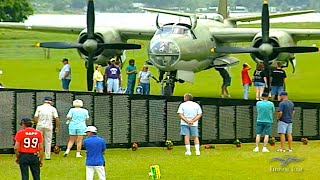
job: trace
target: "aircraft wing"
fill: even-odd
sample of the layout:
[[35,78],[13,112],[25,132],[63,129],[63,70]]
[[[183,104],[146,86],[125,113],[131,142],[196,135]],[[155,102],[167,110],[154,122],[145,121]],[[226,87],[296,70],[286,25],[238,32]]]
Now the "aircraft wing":
[[[85,26],[70,26],[62,25],[64,26],[36,25],[31,25],[24,23],[23,23],[22,23],[0,22],[0,28],[11,29],[30,30],[42,32],[53,32],[66,33],[79,34],[82,30],[86,28]],[[103,31],[104,28],[111,28],[120,33],[120,36],[124,38],[125,39],[133,39],[150,40],[157,29],[156,26],[132,27],[134,26],[100,26],[95,28]]]
[[[302,11],[297,11],[289,12],[277,13],[271,14],[270,13],[269,18],[276,18],[290,16],[304,14],[316,12],[313,10],[304,10]],[[235,22],[239,22],[237,21],[244,22],[248,22],[252,21],[261,20],[261,14],[259,15],[253,15],[237,17],[232,17],[227,19],[228,21]]]
[[[261,32],[261,28],[211,28],[209,29],[213,37],[218,41],[222,43],[243,42],[251,42],[257,33]],[[306,40],[313,40],[320,39],[320,30],[316,29],[281,29],[274,28],[269,31],[282,31],[287,33],[292,36],[292,37],[295,41]]]
[[2,22],[0,22],[0,23],[0,28],[12,29],[29,30],[33,30],[43,32],[60,32],[69,33],[78,34],[86,27],[84,26],[59,26],[41,25],[34,25],[23,23]]

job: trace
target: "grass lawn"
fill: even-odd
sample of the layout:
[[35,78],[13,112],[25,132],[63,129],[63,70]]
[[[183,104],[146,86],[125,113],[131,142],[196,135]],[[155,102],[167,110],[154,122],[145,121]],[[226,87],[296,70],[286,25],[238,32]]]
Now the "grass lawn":
[[[70,34],[35,32],[31,31],[0,29],[0,69],[4,72],[0,77],[0,81],[8,88],[44,89],[61,90],[61,86],[58,77],[58,69],[62,67],[61,60],[64,57],[69,57],[71,66],[73,78],[70,86],[71,90],[78,91],[86,91],[86,72],[84,66],[84,61],[80,58],[75,50],[50,50],[50,59],[44,59],[44,49],[33,47],[37,42],[44,41],[63,41],[76,42],[77,35]],[[311,53],[307,54],[297,54],[297,68],[296,73],[292,74],[292,67],[286,68],[287,74],[287,90],[290,94],[290,98],[296,101],[320,101],[320,96],[313,96],[319,92],[319,84],[315,82],[320,78],[317,66],[320,68],[319,53]],[[196,74],[194,84],[185,83],[181,84],[177,83],[174,95],[182,95],[187,91],[197,96],[206,97],[219,97],[222,80],[218,73],[215,70],[211,69]],[[241,60],[240,64],[231,68],[232,84],[229,88],[232,98],[242,98],[242,87],[240,73],[243,63],[247,62],[255,68],[255,64],[247,53],[242,55],[233,55]],[[135,58],[139,70],[147,59],[146,48],[141,50],[127,51],[127,59]],[[320,28],[320,23],[300,23],[298,27],[307,28]],[[158,83],[153,82],[151,86],[151,94],[160,94],[160,87]],[[320,41],[301,41],[298,45],[309,45],[316,44],[320,47]],[[293,23],[289,24],[273,24],[272,27],[291,27],[297,25]],[[131,42],[139,43],[148,48],[148,41],[136,41],[132,40]],[[255,99],[254,88],[250,88],[250,98]],[[150,70],[156,77],[158,74],[157,69],[152,67]],[[249,43],[238,43],[237,46],[249,46]],[[241,25],[246,26],[254,27],[257,25]],[[124,75],[124,84],[126,84],[126,78]]]
[[[185,180],[222,179],[252,179],[256,180],[271,179],[279,179],[283,180],[290,179],[318,179],[318,168],[320,167],[319,154],[320,141],[309,141],[309,145],[304,145],[300,142],[295,142],[293,148],[294,152],[275,152],[279,145],[277,141],[275,147],[268,146],[270,153],[253,153],[254,144],[249,143],[242,144],[242,148],[237,148],[233,145],[218,144],[215,149],[205,149],[201,146],[201,156],[184,156],[185,149],[183,146],[175,147],[170,151],[163,148],[139,148],[134,152],[129,149],[108,149],[105,156],[106,158],[107,179],[112,179],[116,180],[121,179],[143,180],[148,178],[149,166],[157,164],[160,166],[161,174],[161,179],[166,179],[170,180],[177,179]],[[65,180],[69,179],[76,180],[80,180],[85,179],[85,158],[75,158],[75,152],[71,152],[67,158],[62,157],[63,151],[58,155],[52,154],[52,161],[45,161],[44,166],[41,171],[41,176],[43,180]],[[19,179],[20,175],[19,168],[15,162],[14,155],[0,155],[1,163],[0,162],[1,176],[1,180],[8,180]],[[304,159],[300,162],[292,162],[285,166],[280,166],[281,162],[270,160],[276,157],[283,158],[288,155]],[[191,150],[194,151],[194,146]]]

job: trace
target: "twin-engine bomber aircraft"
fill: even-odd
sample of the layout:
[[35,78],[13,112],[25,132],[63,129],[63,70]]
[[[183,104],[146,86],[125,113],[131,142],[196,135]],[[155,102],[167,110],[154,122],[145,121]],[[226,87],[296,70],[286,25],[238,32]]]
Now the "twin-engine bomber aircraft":
[[[71,32],[80,34],[77,43],[51,42],[39,43],[40,47],[62,49],[76,48],[80,56],[87,61],[87,87],[90,92],[92,88],[93,63],[106,65],[111,58],[116,56],[119,57],[124,53],[123,49],[137,49],[142,47],[136,44],[127,44],[127,39],[135,39],[150,40],[150,45],[148,49],[149,60],[147,62],[158,68],[162,75],[166,74],[165,78],[161,81],[166,84],[163,90],[164,94],[169,95],[173,93],[175,82],[188,82],[192,83],[194,78],[194,73],[213,68],[221,68],[236,65],[240,60],[228,55],[235,53],[250,53],[253,60],[258,63],[263,62],[269,75],[269,65],[273,65],[279,61],[286,65],[290,62],[295,66],[295,58],[294,53],[314,52],[318,51],[318,47],[307,47],[295,46],[299,40],[320,39],[320,30],[306,29],[269,29],[269,18],[281,17],[314,12],[312,11],[299,11],[273,14],[269,15],[268,2],[263,1],[262,16],[250,16],[229,18],[227,14],[227,0],[220,0],[219,5],[219,13],[213,18],[208,18],[195,14],[148,8],[143,8],[148,11],[186,17],[190,18],[190,23],[168,23],[161,26],[157,17],[156,22],[156,26],[144,27],[133,26],[115,27],[106,26],[100,27],[95,27],[94,3],[93,0],[88,0],[87,17],[87,28],[80,26],[76,27],[30,26],[18,23],[0,23],[0,28],[30,29],[40,31]],[[261,19],[261,28],[236,28],[236,23],[240,21],[245,22],[258,20]],[[231,47],[231,44],[238,42],[251,42],[252,47]]]

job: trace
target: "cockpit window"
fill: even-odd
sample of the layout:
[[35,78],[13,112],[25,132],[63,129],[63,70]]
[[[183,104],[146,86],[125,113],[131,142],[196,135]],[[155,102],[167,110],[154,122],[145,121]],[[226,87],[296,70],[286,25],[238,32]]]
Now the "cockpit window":
[[180,26],[171,25],[169,26],[164,26],[157,30],[156,35],[163,35],[176,34],[180,34],[185,35],[189,37],[194,39],[195,37],[194,38],[193,34],[190,29],[186,28],[188,27]]

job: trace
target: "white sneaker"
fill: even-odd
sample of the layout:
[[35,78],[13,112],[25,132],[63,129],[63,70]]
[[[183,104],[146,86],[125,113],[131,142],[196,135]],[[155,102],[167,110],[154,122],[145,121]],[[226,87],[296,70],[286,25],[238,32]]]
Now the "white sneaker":
[[265,147],[263,147],[262,152],[271,152]]
[[190,156],[192,154],[190,153],[192,152],[189,151],[185,152],[185,154],[186,155]]
[[82,158],[83,156],[79,154],[77,154],[76,157],[78,158]]
[[288,152],[292,152],[292,149],[288,149]]
[[277,150],[277,152],[285,152],[285,150],[280,148],[280,149]]
[[255,147],[253,151],[254,152],[259,152],[259,147]]
[[200,155],[200,151],[196,151],[196,155],[199,156]]
[[63,156],[63,157],[67,157],[68,155],[68,153],[64,153]]

